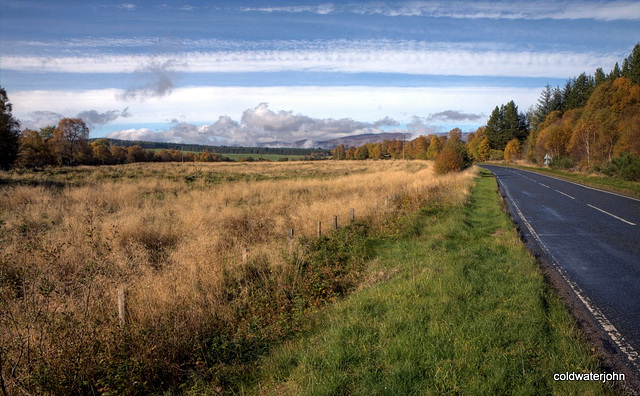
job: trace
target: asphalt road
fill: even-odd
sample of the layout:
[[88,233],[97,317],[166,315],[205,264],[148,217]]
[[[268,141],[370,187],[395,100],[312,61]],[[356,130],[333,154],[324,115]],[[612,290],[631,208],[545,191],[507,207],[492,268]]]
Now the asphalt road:
[[536,173],[506,167],[482,165],[493,172],[514,218],[518,222],[524,238],[538,247],[556,268],[573,291],[617,347],[630,362],[630,366],[640,372],[640,281],[640,200],[583,186]]

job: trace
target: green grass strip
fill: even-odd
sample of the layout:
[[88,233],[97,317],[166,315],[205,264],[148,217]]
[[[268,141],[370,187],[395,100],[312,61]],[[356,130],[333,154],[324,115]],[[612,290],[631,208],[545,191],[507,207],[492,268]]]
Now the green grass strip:
[[483,172],[467,205],[461,208],[423,210],[415,220],[416,224],[409,235],[384,243],[370,268],[369,281],[363,288],[325,311],[315,332],[276,348],[261,364],[261,382],[245,392],[249,394],[333,395],[514,394],[609,394],[613,392],[609,385],[598,382],[554,382],[554,373],[577,372],[601,372],[587,341],[580,335],[566,308],[546,284],[536,262],[526,251],[500,201],[495,180]]

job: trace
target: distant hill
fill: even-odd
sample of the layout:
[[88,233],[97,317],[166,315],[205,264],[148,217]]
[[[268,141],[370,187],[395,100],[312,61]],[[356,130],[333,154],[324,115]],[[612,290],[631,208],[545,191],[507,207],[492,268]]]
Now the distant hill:
[[405,133],[379,133],[377,134],[371,133],[364,134],[352,135],[336,138],[319,141],[313,141],[306,139],[293,142],[274,141],[263,143],[264,147],[293,147],[297,148],[310,147],[315,147],[326,150],[330,150],[342,144],[346,147],[351,146],[357,147],[367,143],[374,143],[381,142],[385,140],[395,140],[410,139],[411,134]]

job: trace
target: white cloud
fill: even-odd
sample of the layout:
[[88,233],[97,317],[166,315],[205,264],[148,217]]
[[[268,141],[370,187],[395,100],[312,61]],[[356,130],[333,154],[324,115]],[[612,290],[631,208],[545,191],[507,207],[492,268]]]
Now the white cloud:
[[48,111],[68,115],[75,115],[88,109],[103,113],[127,106],[129,115],[125,121],[132,124],[161,123],[174,118],[197,124],[209,124],[220,115],[227,115],[235,120],[241,120],[246,109],[253,109],[253,113],[263,111],[257,104],[262,102],[269,103],[270,125],[265,122],[266,116],[260,121],[274,129],[293,120],[300,123],[298,113],[314,119],[349,119],[372,123],[386,116],[405,123],[410,115],[417,115],[423,117],[451,109],[470,114],[489,114],[495,106],[513,100],[524,110],[535,102],[543,88],[473,87],[324,87],[309,86],[297,87],[277,86],[273,87],[198,87],[176,88],[170,96],[150,98],[143,102],[129,102],[124,104],[117,99],[125,91],[113,89],[80,91],[18,91],[11,94],[14,116],[21,120],[30,118],[29,113],[36,111]]
[[374,2],[361,4],[353,3],[339,5],[331,4],[322,4],[318,6],[296,6],[244,8],[243,11],[263,12],[267,13],[278,12],[300,13],[304,12],[324,15],[330,13],[352,13],[368,15],[403,16],[442,17],[465,19],[526,19],[530,20],[549,19],[561,20],[588,19],[611,21],[616,20],[640,20],[640,9],[637,1],[542,1],[520,2],[486,2],[464,1],[447,2],[429,1],[405,1],[403,2]]
[[282,110],[275,112],[269,109],[268,103],[262,103],[255,107],[244,111],[240,123],[227,116],[220,116],[215,123],[200,126],[187,123],[177,123],[170,128],[159,132],[154,132],[147,128],[131,129],[113,132],[108,137],[118,139],[133,140],[164,141],[180,143],[219,144],[252,146],[259,145],[284,145],[302,142],[309,146],[314,146],[315,142],[353,134],[368,133],[381,133],[383,126],[396,126],[397,122],[387,117],[372,123],[356,121],[350,118],[336,119],[329,118],[321,119],[314,118],[304,115]]
[[[620,59],[620,54],[606,54],[563,52],[523,52],[492,50],[474,50],[462,48],[458,45],[432,44],[403,41],[398,42],[388,41],[354,42],[338,41],[315,46],[309,49],[287,49],[235,50],[216,52],[200,52],[174,53],[158,55],[106,54],[91,56],[69,56],[51,57],[10,55],[1,57],[2,69],[36,72],[97,73],[126,73],[145,72],[152,75],[163,68],[149,69],[149,65],[170,65],[173,72],[207,73],[272,72],[295,71],[313,72],[378,73],[399,73],[425,75],[540,77],[563,78],[600,67],[607,68]],[[285,48],[291,44],[281,43]]]

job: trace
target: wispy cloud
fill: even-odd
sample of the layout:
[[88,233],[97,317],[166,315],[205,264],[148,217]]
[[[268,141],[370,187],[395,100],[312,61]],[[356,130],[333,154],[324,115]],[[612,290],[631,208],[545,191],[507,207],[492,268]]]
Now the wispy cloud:
[[124,101],[143,101],[149,98],[156,97],[162,97],[171,94],[174,87],[173,76],[174,74],[173,69],[179,64],[173,59],[169,59],[161,62],[150,62],[137,70],[138,79],[145,81],[142,85],[137,85],[128,89],[117,97]]
[[3,69],[38,72],[92,73],[121,73],[146,72],[156,79],[136,88],[133,97],[138,97],[137,92],[164,94],[169,93],[172,87],[168,72],[217,73],[302,71],[306,72],[393,73],[424,75],[539,77],[553,77],[564,78],[601,67],[608,68],[620,59],[620,54],[605,54],[570,52],[550,52],[483,50],[466,49],[456,45],[437,45],[408,41],[384,41],[360,42],[339,41],[325,43],[316,47],[288,48],[289,43],[283,43],[281,48],[269,50],[172,53],[159,55],[105,54],[92,56],[52,57],[24,56],[1,56]]
[[[132,117],[128,107],[123,110],[110,110],[102,112],[95,110],[84,110],[71,117],[77,118],[81,118],[86,124],[90,128],[107,124],[115,121],[120,118]],[[61,119],[69,116],[58,112],[45,110],[32,111],[20,119],[21,126],[25,128],[37,130],[44,127],[57,125]]]
[[121,111],[119,110],[111,110],[104,112],[99,112],[96,110],[86,110],[78,113],[76,117],[81,118],[86,123],[89,128],[93,128],[95,126],[104,125],[112,122],[120,118],[126,118],[132,116],[129,112],[129,107],[128,107]]
[[247,7],[241,10],[248,12],[257,12],[272,13],[277,12],[300,13],[314,13],[323,15],[331,13],[350,13],[368,15],[382,15],[394,17],[402,16],[443,17],[461,19],[514,19],[533,20],[548,19],[563,20],[588,19],[609,21],[616,20],[640,20],[640,12],[638,2],[634,1],[543,1],[521,2],[482,2],[466,1],[446,2],[424,1],[406,1],[404,2],[379,2],[338,4],[328,3],[315,6]]
[[447,110],[440,112],[431,114],[428,118],[435,121],[477,121],[485,118],[485,114],[480,114],[466,113],[454,110]]

